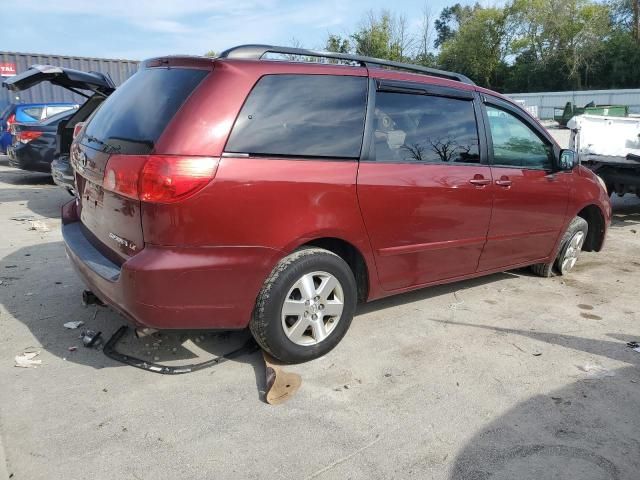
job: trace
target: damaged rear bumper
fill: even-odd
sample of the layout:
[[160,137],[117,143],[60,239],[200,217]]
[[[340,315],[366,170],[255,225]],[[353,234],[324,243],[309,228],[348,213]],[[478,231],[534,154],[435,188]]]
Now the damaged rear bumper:
[[84,234],[81,223],[75,214],[75,200],[63,207],[63,235],[67,254],[76,270],[92,292],[99,298],[129,319],[134,325],[158,329],[239,329],[248,326],[256,299],[263,282],[281,255],[277,250],[261,247],[166,247],[149,245],[121,265],[115,264],[94,247]]

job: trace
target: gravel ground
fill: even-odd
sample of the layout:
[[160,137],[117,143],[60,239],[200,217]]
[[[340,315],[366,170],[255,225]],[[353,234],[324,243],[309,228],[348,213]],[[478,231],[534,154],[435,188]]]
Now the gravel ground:
[[[162,376],[112,362],[99,350],[82,348],[77,331],[63,328],[63,323],[76,319],[109,337],[124,321],[107,308],[81,307],[80,296],[83,287],[66,260],[59,230],[59,209],[70,197],[44,176],[11,169],[0,159],[0,469],[0,475],[14,479],[199,479],[203,478],[344,479],[414,478],[419,479],[636,479],[640,477],[640,354],[627,347],[626,342],[640,339],[640,256],[640,201],[630,196],[615,200],[615,217],[604,252],[584,254],[570,277],[542,279],[520,270],[402,295],[360,307],[349,333],[335,350],[320,360],[287,368],[302,375],[303,386],[291,401],[275,408],[262,402],[264,370],[258,353],[195,374]],[[169,362],[214,356],[244,340],[245,332],[228,335],[159,336],[140,340],[128,337],[124,347],[138,355]],[[14,356],[30,349],[40,350],[41,365],[35,369],[14,368]]]

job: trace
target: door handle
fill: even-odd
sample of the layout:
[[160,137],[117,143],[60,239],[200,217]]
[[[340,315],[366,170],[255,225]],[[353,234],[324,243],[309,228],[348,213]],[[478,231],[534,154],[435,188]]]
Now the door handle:
[[506,176],[503,176],[499,179],[494,181],[497,186],[500,186],[506,188],[510,187],[512,185],[512,181]]
[[482,175],[478,174],[473,177],[475,178],[470,179],[469,182],[470,183],[477,186],[485,186],[490,184],[492,180],[488,179],[485,179]]

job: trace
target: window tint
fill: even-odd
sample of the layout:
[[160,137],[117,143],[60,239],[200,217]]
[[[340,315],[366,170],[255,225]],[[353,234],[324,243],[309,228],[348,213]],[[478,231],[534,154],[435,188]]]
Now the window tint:
[[383,162],[392,161],[432,163],[444,162],[453,163],[480,163],[478,132],[473,105],[471,101],[432,96],[382,92],[376,94],[376,104],[374,114],[374,141],[375,160]]
[[271,155],[337,157],[357,158],[360,154],[364,125],[367,90],[367,77],[315,75],[269,75],[261,78],[250,94],[237,119],[225,150],[229,152]]
[[23,114],[24,114],[30,117],[34,120],[40,120],[44,109],[44,107],[26,107],[21,109]]
[[106,99],[87,126],[83,142],[96,149],[111,147],[115,152],[126,154],[145,154],[150,152],[166,126],[194,89],[209,72],[204,70],[177,68],[152,68],[140,70],[135,74]]
[[487,105],[487,111],[493,144],[493,164],[499,166],[509,166],[539,169],[551,169],[553,164],[553,147],[544,141],[528,126],[509,112]]

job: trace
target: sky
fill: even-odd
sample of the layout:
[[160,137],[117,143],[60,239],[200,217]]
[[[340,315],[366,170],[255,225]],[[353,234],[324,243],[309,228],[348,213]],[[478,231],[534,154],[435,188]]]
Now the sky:
[[[358,27],[367,11],[391,7],[394,13],[405,15],[415,29],[419,24],[425,4],[436,17],[443,7],[456,3],[456,0],[404,0],[392,3],[387,0],[140,0],[0,0],[2,18],[16,21],[0,23],[0,50],[5,51],[139,60],[155,56],[174,54],[201,55],[210,50],[219,52],[232,46],[249,43],[293,45],[294,39],[306,48],[322,48],[329,33],[347,34]],[[485,6],[503,3],[503,0],[479,0]],[[475,3],[471,0],[457,0],[464,4]]]

